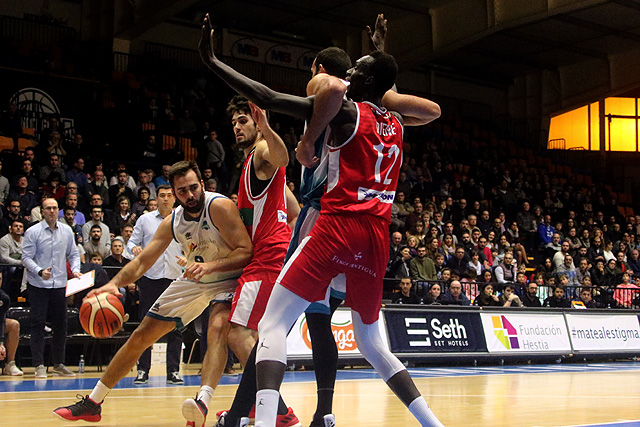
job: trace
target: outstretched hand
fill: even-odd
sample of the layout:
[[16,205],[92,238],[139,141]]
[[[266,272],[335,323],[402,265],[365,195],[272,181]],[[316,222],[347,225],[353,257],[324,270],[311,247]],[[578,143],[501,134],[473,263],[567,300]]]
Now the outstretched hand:
[[268,119],[265,110],[260,109],[255,103],[249,101],[249,105],[251,109],[252,118],[255,122],[260,130],[264,131],[269,128]]
[[200,56],[203,62],[207,65],[211,64],[215,58],[214,50],[213,35],[214,31],[211,25],[209,14],[207,13],[203,21],[202,29],[201,38],[198,45]]
[[367,25],[367,32],[373,44],[374,48],[383,52],[384,52],[386,34],[387,32],[387,19],[385,19],[383,14],[378,14],[375,25],[375,31],[372,31],[371,27]]
[[91,290],[83,299],[83,301],[85,301],[95,295],[97,295],[103,293],[110,293],[116,296],[117,297],[122,297],[122,295],[119,290],[119,289],[116,285],[112,284],[107,284],[99,288]]

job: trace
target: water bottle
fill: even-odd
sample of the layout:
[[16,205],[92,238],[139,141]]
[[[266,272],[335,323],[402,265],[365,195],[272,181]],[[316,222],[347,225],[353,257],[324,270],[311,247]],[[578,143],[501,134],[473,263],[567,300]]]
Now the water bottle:
[[84,373],[85,371],[85,362],[84,357],[82,354],[80,357],[78,368],[78,373]]

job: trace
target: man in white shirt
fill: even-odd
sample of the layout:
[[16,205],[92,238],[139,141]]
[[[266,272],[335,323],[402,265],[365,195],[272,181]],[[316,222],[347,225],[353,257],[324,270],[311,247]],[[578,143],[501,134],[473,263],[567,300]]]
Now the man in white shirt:
[[[182,253],[180,246],[174,239],[167,249],[163,254],[145,274],[138,280],[139,302],[139,308],[141,315],[148,312],[154,303],[170,284],[174,280],[182,274],[182,269],[177,263],[177,259]],[[175,200],[170,186],[164,185],[157,189],[158,210],[144,214],[137,221],[132,234],[127,242],[127,246],[135,257],[139,255],[152,239],[164,218],[172,213],[172,208]],[[184,384],[179,375],[180,354],[183,340],[181,333],[177,329],[167,334],[167,350],[166,354],[167,382],[171,384]],[[133,384],[146,384],[148,380],[148,375],[151,365],[151,348],[147,348],[138,361],[138,372]]]

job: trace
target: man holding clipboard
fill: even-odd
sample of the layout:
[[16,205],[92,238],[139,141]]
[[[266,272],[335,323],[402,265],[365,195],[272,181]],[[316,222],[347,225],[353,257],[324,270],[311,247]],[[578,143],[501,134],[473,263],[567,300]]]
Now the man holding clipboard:
[[76,278],[80,277],[80,258],[75,242],[73,231],[68,225],[58,222],[58,205],[55,199],[49,198],[42,201],[42,210],[43,220],[26,231],[24,236],[22,261],[26,271],[28,286],[28,294],[31,307],[31,349],[36,378],[47,378],[47,369],[44,365],[44,330],[47,314],[51,313],[53,335],[51,347],[52,369],[53,373],[64,376],[76,376],[64,365],[67,327],[66,297],[67,273],[66,263],[68,259],[73,274]]

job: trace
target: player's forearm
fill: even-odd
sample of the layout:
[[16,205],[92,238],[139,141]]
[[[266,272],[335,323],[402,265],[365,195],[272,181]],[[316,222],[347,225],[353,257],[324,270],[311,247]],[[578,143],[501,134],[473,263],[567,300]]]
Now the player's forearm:
[[236,248],[225,257],[207,263],[211,272],[220,272],[231,271],[241,269],[248,265],[251,260],[253,252],[251,248],[240,247],[242,248]]
[[383,106],[389,110],[398,112],[404,117],[406,126],[413,126],[424,125],[440,117],[441,113],[440,105],[428,99],[405,94],[399,94],[389,90],[384,96],[382,102]]
[[206,63],[209,68],[232,88],[241,95],[252,101],[262,108],[268,110],[277,112],[305,119],[309,118],[312,113],[312,108],[306,108],[298,102],[295,102],[297,97],[277,92],[260,83],[249,78],[243,75],[221,61],[217,57]]
[[269,126],[265,129],[261,129],[268,146],[269,156],[268,162],[277,167],[283,167],[288,165],[289,161],[288,149],[285,144],[278,134]]

